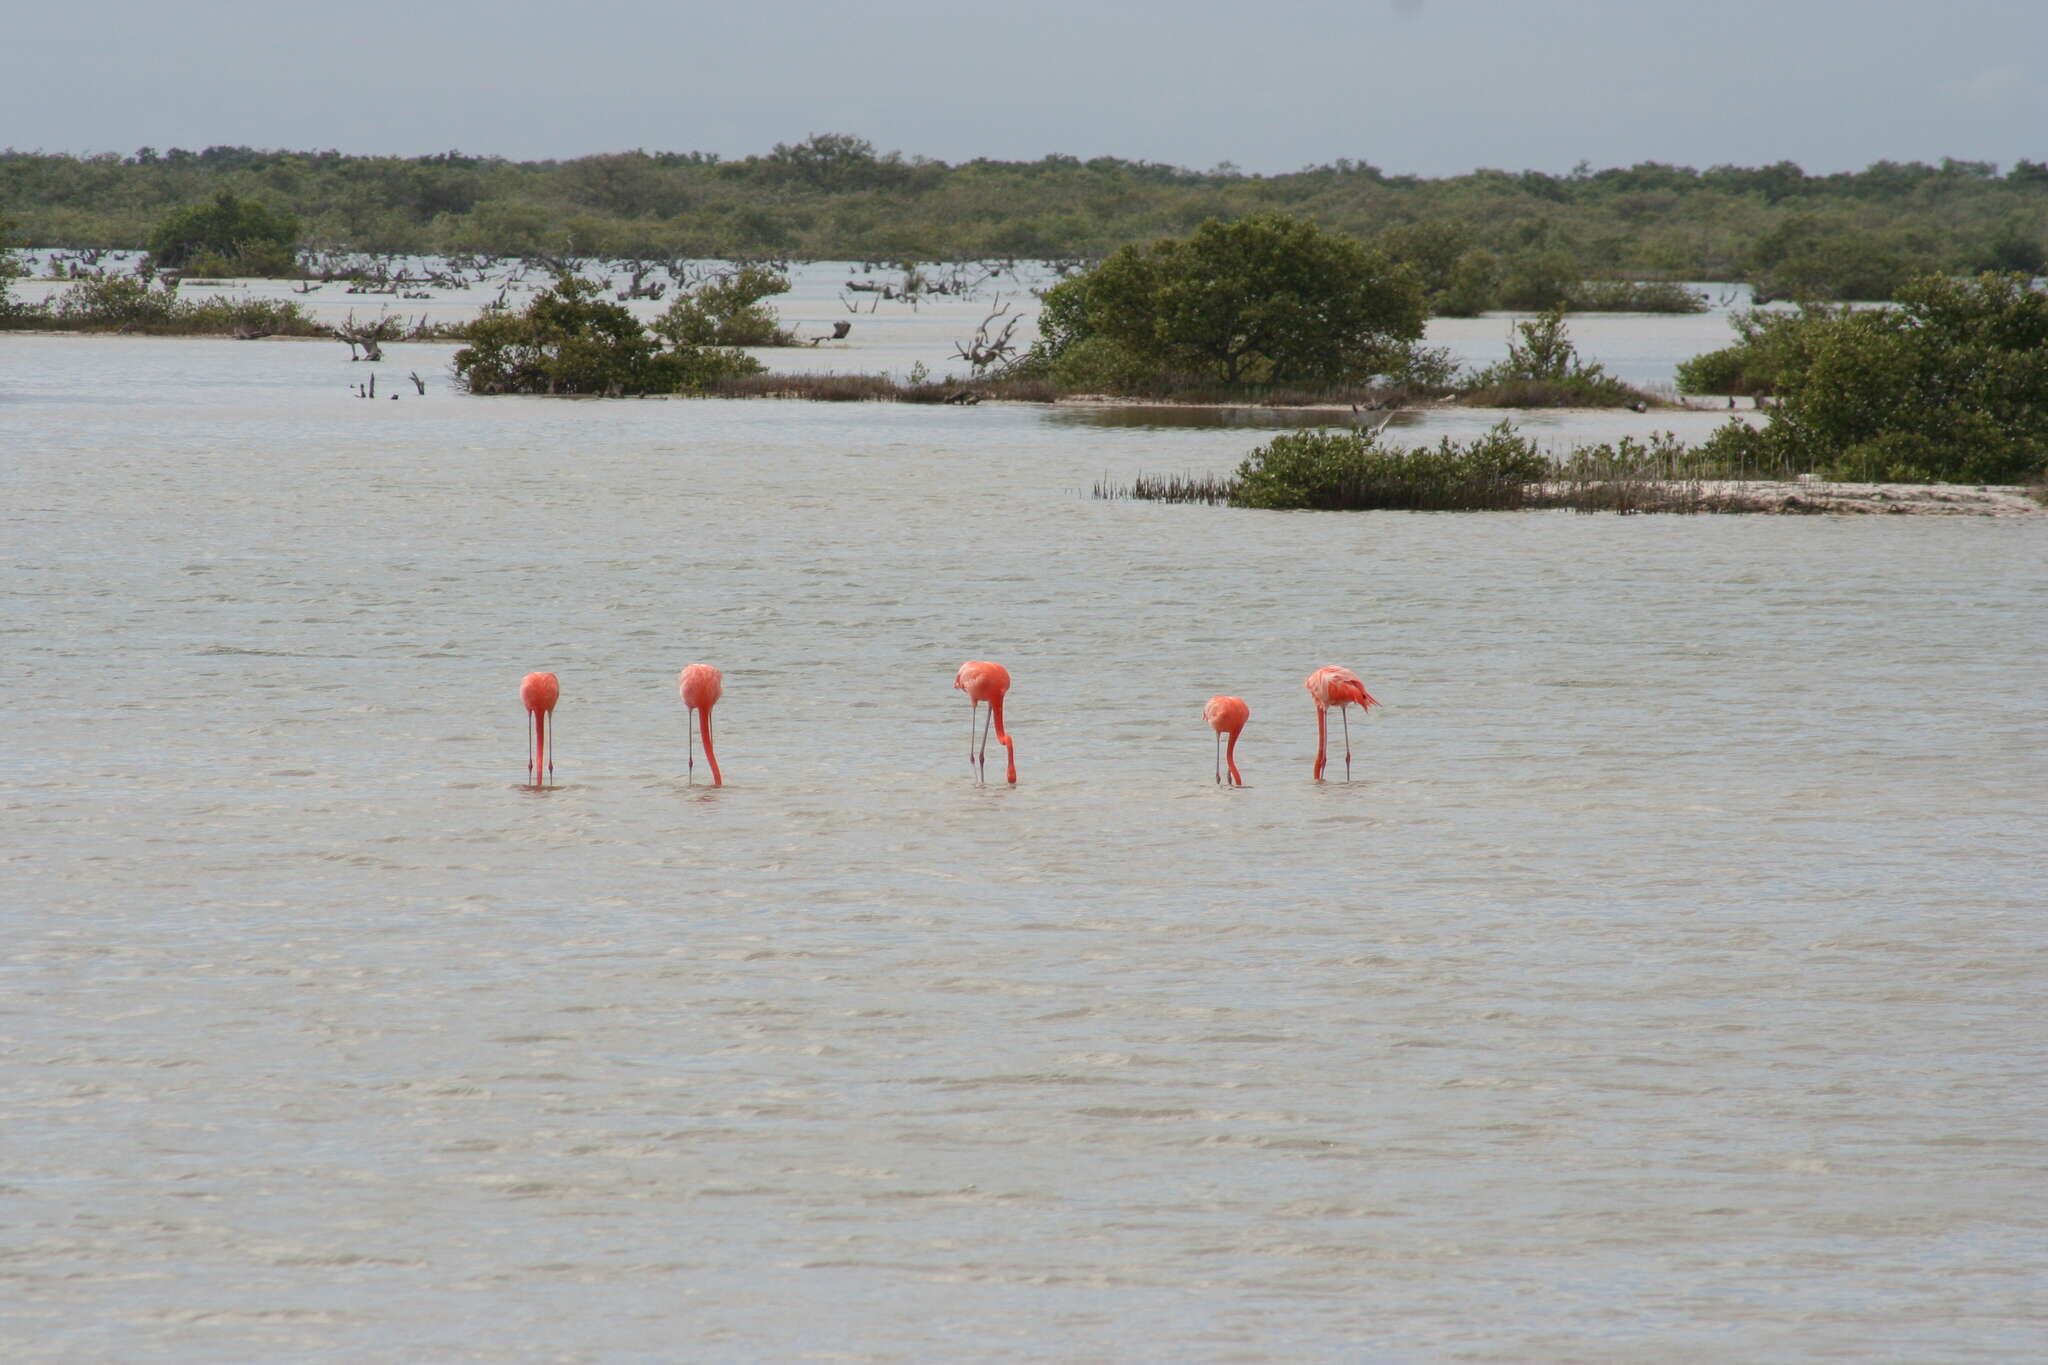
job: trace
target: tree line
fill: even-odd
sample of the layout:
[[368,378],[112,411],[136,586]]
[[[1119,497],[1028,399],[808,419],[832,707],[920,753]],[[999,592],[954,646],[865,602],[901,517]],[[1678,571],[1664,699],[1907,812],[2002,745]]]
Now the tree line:
[[228,147],[85,156],[0,150],[0,209],[17,221],[21,239],[41,246],[143,248],[166,217],[230,194],[296,220],[307,248],[377,253],[911,260],[997,258],[1102,259],[1123,246],[1193,231],[1200,223],[1278,211],[1376,245],[1416,268],[1437,312],[1495,307],[1601,306],[1585,281],[1749,280],[1768,296],[1882,299],[1925,272],[2048,271],[2048,164],[2023,160],[2004,170],[1987,161],[1879,162],[1859,172],[1810,176],[1796,165],[1691,167],[1652,163],[1558,175],[1485,169],[1443,179],[1393,175],[1349,158],[1280,175],[1247,174],[1227,165],[1204,171],[1110,157],[947,163],[878,150],[863,138],[829,132],[745,158],[637,150],[558,161],[517,161],[452,152],[409,158]]

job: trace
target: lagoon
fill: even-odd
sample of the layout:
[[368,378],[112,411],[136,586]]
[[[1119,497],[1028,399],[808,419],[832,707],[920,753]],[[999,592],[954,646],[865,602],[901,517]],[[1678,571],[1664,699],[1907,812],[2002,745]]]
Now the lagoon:
[[[1090,500],[1096,479],[1230,468],[1261,431],[1080,417],[1062,408],[465,398],[447,384],[448,346],[393,346],[371,403],[341,344],[0,336],[0,434],[12,688],[0,1208],[8,1275],[0,1342],[8,1359],[1144,1361],[2016,1359],[2040,1340],[2048,1275],[2042,1035],[2048,520],[1259,512]],[[1007,663],[1021,783],[975,787],[952,670],[970,656]],[[1350,665],[1387,705],[1352,728],[1355,781],[1313,784],[1308,670]],[[804,364],[940,371],[958,319],[920,311]],[[719,664],[721,790],[685,783],[677,669]],[[1668,382],[1671,319],[1573,321],[1584,350],[1628,379]],[[525,787],[517,679],[536,667],[561,675],[558,786]],[[1227,690],[1250,702],[1241,792],[1215,787],[1202,701]],[[1531,418],[1560,443],[1721,419],[1657,412]],[[1496,415],[1447,412],[1403,428],[1425,441]]]

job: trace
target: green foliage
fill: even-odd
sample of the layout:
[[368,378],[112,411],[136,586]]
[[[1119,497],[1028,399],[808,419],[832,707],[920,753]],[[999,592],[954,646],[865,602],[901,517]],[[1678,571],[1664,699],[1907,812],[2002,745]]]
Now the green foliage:
[[18,330],[112,331],[160,335],[225,335],[250,338],[274,335],[322,336],[326,332],[295,301],[257,300],[232,296],[189,299],[181,297],[175,282],[156,285],[130,274],[84,278],[53,299],[37,306],[0,307],[0,327]]
[[1809,305],[1796,313],[1744,310],[1731,316],[1731,324],[1740,338],[1738,345],[1703,354],[1678,364],[1675,381],[1680,392],[1695,395],[1774,395],[1808,365],[1814,344],[1844,311],[1822,305]]
[[789,291],[788,277],[765,266],[748,265],[724,274],[677,298],[652,326],[654,331],[677,347],[726,346],[772,346],[793,344],[772,310],[760,304],[760,300]]
[[1515,324],[1506,360],[1477,373],[1460,398],[1473,406],[1514,407],[1559,406],[1619,406],[1648,402],[1647,396],[1607,374],[1601,364],[1582,361],[1569,337],[1564,305],[1560,302],[1538,316]]
[[1483,248],[1474,248],[1463,253],[1452,266],[1444,289],[1433,298],[1433,309],[1438,315],[1465,317],[1476,316],[1494,307],[1499,294],[1500,263],[1494,253]]
[[1449,311],[1445,305],[1457,286],[1459,265],[1475,248],[1471,229],[1462,223],[1437,221],[1429,223],[1409,223],[1387,229],[1378,234],[1372,243],[1390,259],[1411,268],[1422,286],[1431,312],[1440,314]]
[[1122,245],[1191,232],[1204,218],[1239,218],[1279,206],[1328,230],[1374,241],[1393,224],[1414,234],[1393,254],[1414,264],[1432,295],[1451,292],[1440,278],[1443,258],[1481,248],[1500,260],[1561,251],[1572,264],[1551,277],[1568,285],[1594,278],[1734,279],[1751,273],[1753,247],[1781,224],[1800,215],[1952,272],[2018,267],[2048,246],[2048,169],[2024,160],[2000,177],[1978,163],[1877,163],[1860,172],[1809,176],[1794,164],[1700,169],[1651,162],[1561,176],[1488,170],[1437,179],[1390,175],[1350,160],[1267,177],[1103,157],[945,163],[881,152],[859,137],[826,132],[764,154],[729,160],[703,152],[626,151],[559,161],[518,162],[451,152],[404,159],[227,146],[86,156],[0,150],[0,198],[37,246],[141,246],[166,215],[224,192],[286,210],[304,223],[303,239],[327,249],[387,252],[563,253],[573,232],[579,253],[693,258],[767,254],[814,259],[1102,258]]
[[10,293],[12,281],[26,273],[26,267],[20,260],[15,251],[17,225],[8,218],[0,217],[0,319],[7,319],[15,310],[16,306],[11,302]]
[[1647,312],[1681,314],[1706,312],[1708,308],[1707,299],[1700,293],[1675,282],[1663,281],[1585,280],[1573,287],[1567,298],[1570,311]]
[[210,203],[190,206],[163,219],[149,235],[148,250],[158,267],[170,269],[194,267],[203,260],[209,274],[246,276],[291,274],[300,224],[289,214],[274,212],[260,203],[222,192]]
[[2013,483],[2048,474],[2048,298],[2022,275],[1987,273],[1970,280],[1926,275],[1901,288],[1898,308],[1807,312],[1796,323],[1761,327],[1745,340],[1739,365],[1770,376],[1780,396],[1766,429],[1746,434],[1725,429],[1707,444],[1716,455],[1785,462],[1836,478],[1862,481]]
[[1499,289],[1497,306],[1521,311],[1543,311],[1566,305],[1584,272],[1572,254],[1561,248],[1523,251],[1512,256],[1505,262]]
[[1121,354],[1104,369],[1183,375],[1235,383],[1347,383],[1398,365],[1406,344],[1420,337],[1425,314],[1421,289],[1412,271],[1357,243],[1282,214],[1262,213],[1230,223],[1209,219],[1189,237],[1123,248],[1082,280],[1049,292],[1049,358],[1057,360],[1078,340],[1102,343]]
[[1802,300],[1893,300],[1904,283],[1933,266],[1926,255],[1895,235],[1875,233],[1849,223],[1810,214],[1798,214],[1781,221],[1758,240],[1750,252],[1747,272],[1759,303],[1782,298]]
[[470,392],[477,394],[559,394],[610,395],[701,392],[708,384],[762,371],[760,363],[738,351],[682,342],[665,348],[626,307],[605,300],[598,284],[563,274],[519,314],[493,308],[468,329],[469,344],[454,355],[455,371]]
[[1625,435],[1617,441],[1575,447],[1571,456],[1557,464],[1553,477],[1568,480],[1670,480],[1702,477],[1700,465],[1694,453],[1670,431],[1655,434],[1646,441]]
[[1444,437],[1437,447],[1406,449],[1381,446],[1373,433],[1316,431],[1283,434],[1257,449],[1240,464],[1227,499],[1235,506],[1268,509],[1440,508],[1520,505],[1523,486],[1544,479],[1550,466],[1529,439],[1519,436],[1505,419],[1484,436],[1463,445]]

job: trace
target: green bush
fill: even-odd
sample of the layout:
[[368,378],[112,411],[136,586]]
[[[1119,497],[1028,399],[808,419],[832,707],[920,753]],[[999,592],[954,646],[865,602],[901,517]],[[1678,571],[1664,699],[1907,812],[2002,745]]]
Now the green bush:
[[519,314],[493,308],[468,328],[468,345],[457,351],[453,361],[460,380],[474,395],[519,394],[608,395],[703,392],[707,385],[760,371],[765,367],[740,351],[688,344],[662,345],[663,338],[651,334],[627,308],[603,299],[601,287],[591,282],[563,274]]
[[250,338],[274,335],[324,336],[327,329],[314,321],[297,302],[229,297],[183,299],[175,282],[151,283],[130,274],[84,278],[42,305],[0,309],[0,326],[16,330],[112,331],[161,335],[227,335]]
[[1471,406],[1512,407],[1565,406],[1623,406],[1649,403],[1649,396],[1609,375],[1600,364],[1582,361],[1569,337],[1565,321],[1565,306],[1559,302],[1537,317],[1514,324],[1506,360],[1477,373],[1460,393],[1460,400]]
[[[1709,451],[1861,481],[2019,483],[2048,475],[2048,297],[2022,275],[1988,273],[1971,280],[1925,275],[1900,289],[1900,306],[1850,311],[1808,310],[1794,322],[1761,325],[1737,349],[1740,372],[1768,374],[1780,395],[1765,429],[1746,433],[1725,429],[1708,442]],[[1707,377],[1729,362],[1716,359],[1711,365],[1685,372],[1687,383]]]
[[1474,248],[1461,255],[1451,269],[1446,286],[1432,301],[1434,310],[1438,315],[1465,317],[1476,316],[1496,306],[1498,296],[1500,267],[1498,259],[1493,253],[1481,248]]
[[788,291],[790,283],[784,274],[758,265],[746,265],[710,281],[677,298],[653,324],[654,331],[677,347],[729,346],[769,347],[795,344],[781,327],[774,312],[760,303],[762,299]]
[[1437,447],[1399,448],[1381,446],[1373,433],[1316,431],[1284,434],[1255,450],[1239,466],[1228,498],[1233,506],[1267,509],[1467,508],[1520,506],[1525,485],[1543,480],[1551,466],[1531,441],[1518,435],[1505,419],[1484,436],[1462,446],[1446,436]]
[[1738,345],[1700,355],[1678,365],[1676,383],[1680,392],[1695,395],[1774,395],[1781,391],[1792,377],[1806,369],[1814,345],[1842,312],[1824,305],[1809,305],[1796,313],[1747,310],[1732,315],[1731,324],[1740,339]]
[[1414,271],[1351,239],[1281,213],[1261,212],[1229,223],[1207,220],[1190,237],[1122,248],[1092,272],[1048,291],[1041,316],[1041,351],[1029,364],[1050,370],[1077,344],[1096,341],[1090,373],[1183,377],[1224,385],[1335,384],[1360,381],[1402,362],[1407,345],[1421,337],[1426,308]]
[[201,256],[223,266],[232,261],[274,267],[260,272],[267,274],[292,274],[293,254],[300,228],[296,218],[270,210],[262,204],[223,192],[212,202],[183,209],[160,222],[148,238],[148,251],[158,268],[182,269]]

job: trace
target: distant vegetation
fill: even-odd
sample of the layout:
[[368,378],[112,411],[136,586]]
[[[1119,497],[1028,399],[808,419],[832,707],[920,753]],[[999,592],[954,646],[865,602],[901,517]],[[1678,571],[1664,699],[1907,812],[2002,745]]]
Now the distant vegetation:
[[227,195],[299,221],[298,245],[323,251],[641,258],[956,260],[993,258],[1104,259],[1119,248],[1277,209],[1374,247],[1416,270],[1433,311],[1468,314],[1490,308],[1691,307],[1682,290],[1643,290],[1645,282],[1751,280],[1769,297],[1884,299],[1922,272],[2041,271],[2048,266],[2048,165],[2023,160],[2004,172],[1986,162],[1877,163],[1858,173],[1809,176],[1794,164],[1697,169],[1654,163],[1564,175],[1486,170],[1440,180],[1388,175],[1366,162],[1346,160],[1270,177],[1105,158],[947,163],[880,152],[860,137],[824,133],[756,156],[629,151],[563,161],[521,162],[451,153],[412,159],[222,147],[86,156],[0,151],[0,202],[37,246],[143,248],[171,217]]

